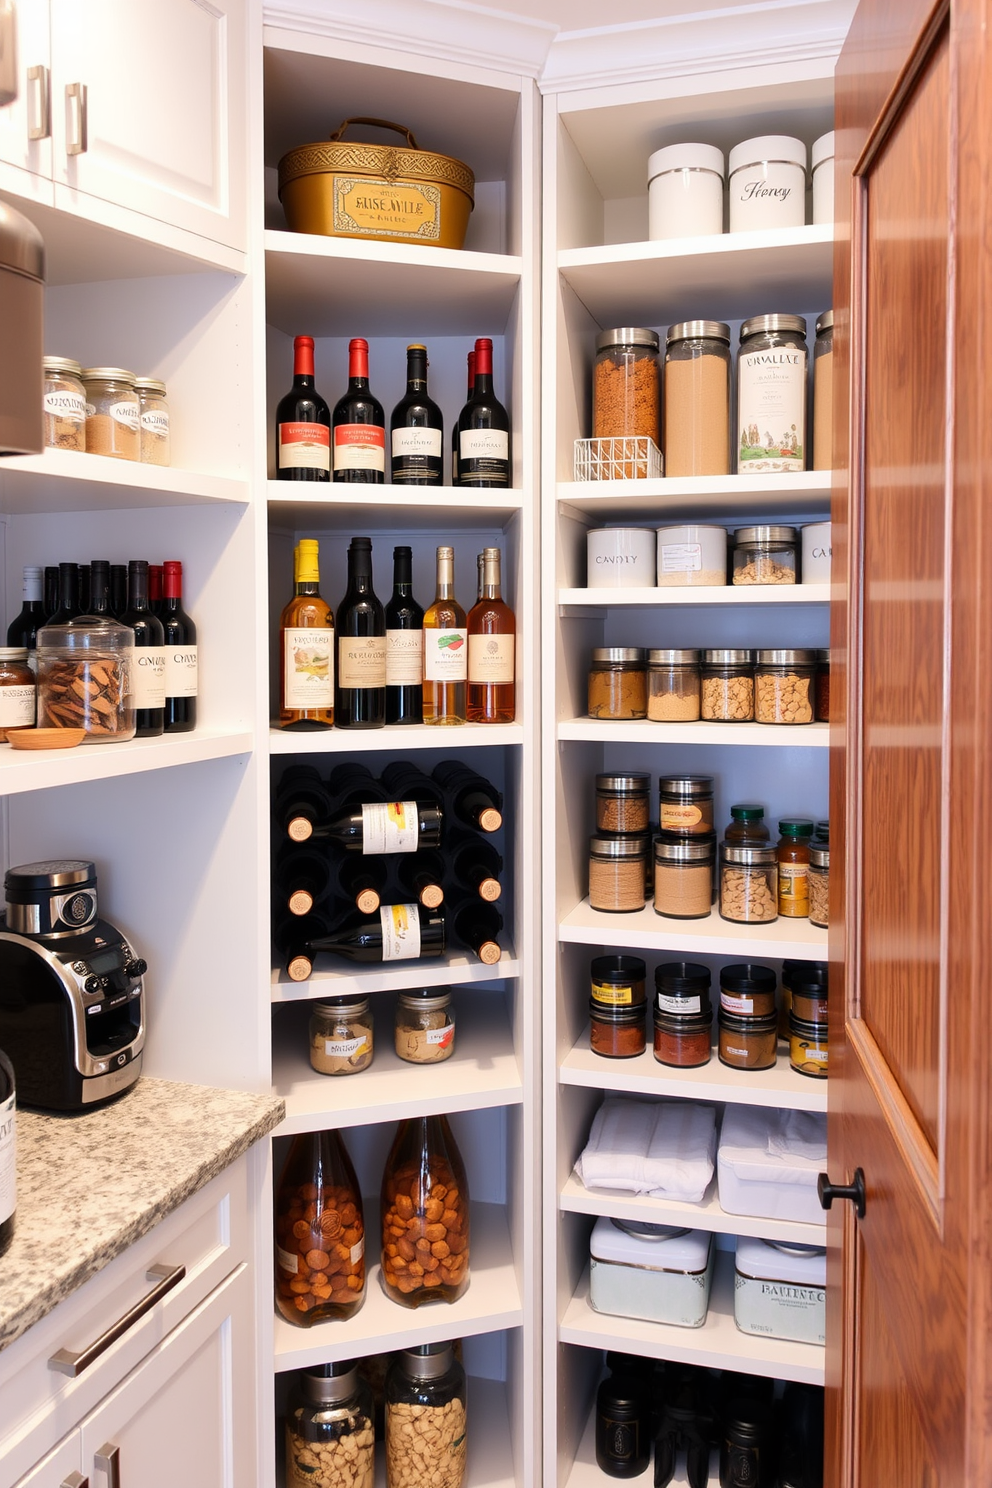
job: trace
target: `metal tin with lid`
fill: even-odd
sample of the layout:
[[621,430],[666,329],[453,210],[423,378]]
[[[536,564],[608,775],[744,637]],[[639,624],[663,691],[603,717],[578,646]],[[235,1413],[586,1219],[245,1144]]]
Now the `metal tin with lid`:
[[825,1337],[826,1249],[817,1246],[768,1241],[742,1235],[738,1238],[735,1262],[735,1322],[742,1332],[792,1341],[823,1345]]
[[632,647],[601,647],[593,648],[587,681],[587,710],[590,717],[622,720],[643,719],[647,714],[647,672],[644,649]]
[[705,1231],[601,1217],[595,1223],[590,1241],[589,1301],[594,1310],[602,1313],[688,1327],[700,1327],[706,1320],[715,1252],[712,1234]]
[[651,154],[648,161],[648,184],[649,240],[665,240],[687,236],[708,236],[723,232],[723,193],[725,162],[722,150],[711,145],[691,142],[662,147]]
[[807,152],[805,143],[795,137],[772,135],[750,138],[733,147],[729,157],[729,224],[731,232],[793,228],[805,226],[805,199]]
[[834,222],[835,192],[835,132],[831,130],[813,141],[810,154],[812,181],[812,221],[814,225],[830,225]]

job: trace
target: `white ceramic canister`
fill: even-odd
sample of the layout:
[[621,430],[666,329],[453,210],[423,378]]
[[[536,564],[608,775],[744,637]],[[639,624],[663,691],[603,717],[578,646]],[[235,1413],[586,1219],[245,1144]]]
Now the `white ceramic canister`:
[[814,141],[811,148],[812,192],[813,199],[812,220],[814,225],[830,225],[834,222],[835,134],[831,130]]
[[802,559],[801,578],[803,583],[829,583],[831,578],[832,545],[830,521],[806,525],[802,529]]
[[789,136],[764,136],[743,141],[731,150],[729,158],[729,226],[731,232],[802,227],[805,223],[805,204],[807,151],[803,141]]
[[727,559],[727,531],[721,526],[688,524],[657,529],[657,587],[702,586],[726,585]]
[[659,240],[719,234],[724,231],[723,191],[725,174],[725,160],[722,150],[699,142],[663,147],[649,157],[648,170],[649,240]]
[[715,1254],[712,1236],[709,1232],[618,1220],[600,1216],[591,1235],[589,1297],[591,1307],[601,1313],[687,1327],[700,1327],[706,1321]]
[[826,1248],[795,1244],[774,1243],[751,1237],[739,1237],[737,1243],[735,1274],[735,1322],[742,1332],[783,1340],[822,1345],[825,1341]]
[[587,535],[587,585],[591,588],[642,588],[655,586],[656,540],[654,529],[647,528],[611,527],[590,530]]

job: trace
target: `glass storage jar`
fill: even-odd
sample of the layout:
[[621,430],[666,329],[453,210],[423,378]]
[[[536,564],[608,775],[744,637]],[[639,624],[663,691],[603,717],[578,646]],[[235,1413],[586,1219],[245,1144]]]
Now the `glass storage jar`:
[[616,836],[600,836],[589,839],[589,904],[592,909],[614,913],[633,912],[644,908],[646,900],[645,883],[646,841],[640,837]]
[[462,1488],[467,1456],[466,1385],[464,1369],[455,1357],[451,1343],[431,1343],[404,1350],[394,1355],[385,1380],[385,1422],[386,1488],[409,1488],[413,1485],[430,1484],[432,1488]]
[[683,836],[705,837],[714,832],[713,804],[714,782],[712,777],[687,774],[659,779],[659,827],[662,832],[673,832]]
[[92,616],[79,616],[59,625],[47,625],[39,630],[37,640],[38,686],[38,727],[84,728],[84,744],[123,742],[134,737],[136,727],[132,685],[134,630],[109,618]]
[[826,929],[829,925],[829,843],[813,841],[810,846],[810,857],[808,873],[809,917],[810,923]]
[[761,845],[770,841],[769,829],[764,822],[764,808],[756,804],[735,804],[730,807],[731,821],[724,834],[726,841],[754,845]]
[[778,904],[780,916],[794,918],[807,918],[809,909],[808,878],[810,847],[814,826],[812,820],[798,819],[786,819],[779,822],[780,839],[777,846],[778,868]]
[[650,825],[650,775],[646,772],[632,772],[624,775],[598,774],[595,779],[596,801],[596,825],[599,833],[646,833]]
[[664,378],[664,435],[665,476],[726,475],[731,473],[730,397],[732,368],[730,326],[718,321],[687,321],[672,325],[667,332]]
[[698,721],[700,714],[700,692],[699,651],[688,649],[650,649],[647,654],[648,665],[647,682],[647,716],[649,720],[666,722],[685,721]]
[[654,1037],[653,1050],[655,1059],[666,1066],[676,1068],[696,1068],[707,1064],[711,1058],[712,1016],[710,1011],[703,1014],[674,1014],[661,1011],[656,1007],[653,1014]]
[[725,162],[722,150],[709,144],[685,143],[663,147],[650,155],[648,162],[648,182],[649,240],[665,240],[682,237],[715,235],[723,232],[723,197]]
[[815,1078],[826,1078],[828,1073],[828,1030],[826,1022],[814,1023],[799,1019],[793,1011],[789,1023],[790,1065],[796,1072]]
[[451,1005],[451,993],[448,989],[424,988],[398,993],[395,1017],[395,1049],[398,1056],[408,1062],[422,1064],[442,1062],[452,1056],[455,1045],[455,1020]]
[[832,470],[833,406],[833,339],[834,319],[833,310],[827,310],[815,322],[816,339],[814,345],[813,384],[813,470]]
[[593,648],[588,677],[588,715],[599,719],[632,720],[645,718],[647,710],[647,678],[646,653],[643,648],[627,647]]
[[716,838],[713,832],[700,837],[685,837],[662,833],[654,843],[654,911],[662,916],[687,919],[707,917],[711,913],[716,859]]
[[43,359],[43,378],[44,443],[46,447],[82,452],[86,450],[86,392],[82,379],[82,370],[79,363],[71,359],[46,355]]
[[597,336],[593,386],[593,438],[649,437],[660,447],[659,420],[660,375],[658,366],[659,338],[655,331],[645,328],[623,327],[604,331]]
[[655,1011],[681,1016],[701,1014],[711,1015],[710,993],[711,971],[702,963],[675,962],[660,964],[655,971]]
[[82,375],[87,397],[86,424],[86,452],[137,461],[140,457],[140,405],[134,386],[134,375],[125,369],[109,367],[83,368]]
[[35,675],[27,660],[28,653],[25,648],[13,647],[0,647],[0,742],[7,740],[9,733],[34,726],[36,715],[36,684]]
[[810,962],[806,963],[795,963],[790,973],[790,1012],[803,1023],[826,1024],[828,1020],[828,963]]
[[646,1004],[606,1006],[591,997],[589,1006],[590,1020],[590,1049],[600,1056],[615,1058],[628,1058],[643,1054],[646,1045],[645,1026]]
[[380,1281],[386,1296],[410,1309],[431,1302],[455,1302],[469,1285],[470,1235],[469,1194],[464,1165],[446,1115],[413,1117],[400,1122],[385,1165],[381,1190],[382,1247]]
[[365,1234],[361,1193],[348,1153],[337,1130],[303,1133],[293,1139],[276,1189],[275,1210],[276,1268],[276,1308],[291,1323],[307,1328],[325,1319],[344,1319],[355,1315],[365,1299]]
[[733,584],[740,586],[772,584],[793,584],[797,582],[797,533],[795,527],[774,524],[745,527],[736,530],[733,557]]
[[762,724],[804,725],[813,722],[813,687],[816,652],[803,649],[773,649],[758,651],[755,669],[755,720]]
[[594,958],[591,963],[591,1001],[604,1008],[645,1005],[645,962],[639,957],[620,955],[607,955]]
[[773,1067],[777,1061],[778,1019],[776,1014],[760,1017],[739,1017],[721,1010],[718,1015],[719,1033],[718,1053],[721,1062],[731,1067],[744,1070],[763,1070]]
[[814,682],[814,715],[817,722],[829,722],[830,716],[830,652],[828,647],[816,650],[816,670]]
[[374,1048],[373,1020],[367,997],[353,998],[337,997],[313,1003],[309,1027],[310,1064],[318,1072],[329,1075],[348,1075],[360,1072],[372,1063]]
[[354,1360],[317,1365],[299,1372],[287,1404],[285,1446],[285,1488],[374,1488],[374,1400],[370,1386],[360,1377]]
[[704,651],[702,655],[701,674],[701,717],[704,721],[741,722],[754,721],[754,654],[752,650],[719,648]]
[[771,968],[755,963],[738,963],[722,967],[720,971],[720,1007],[722,1011],[741,1018],[766,1017],[776,1014],[776,976]]
[[139,400],[140,441],[140,462],[160,466],[169,466],[171,462],[170,415],[165,383],[157,379],[141,377],[134,380],[134,388]]
[[806,322],[803,316],[772,314],[753,317],[742,324],[738,357],[737,427],[739,432],[738,473],[778,473],[803,471],[806,461],[807,374]]
[[736,923],[769,923],[777,918],[777,849],[773,846],[755,846],[723,842],[720,846],[719,910],[721,917]]

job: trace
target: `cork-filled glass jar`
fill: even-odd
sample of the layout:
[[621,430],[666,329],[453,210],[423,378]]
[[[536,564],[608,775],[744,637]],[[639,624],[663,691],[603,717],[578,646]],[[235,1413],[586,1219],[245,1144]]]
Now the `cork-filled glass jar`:
[[658,361],[660,341],[657,332],[647,328],[621,327],[601,332],[596,339],[596,356],[593,380],[593,438],[611,438],[635,436],[650,437],[660,447],[659,420],[660,375]]

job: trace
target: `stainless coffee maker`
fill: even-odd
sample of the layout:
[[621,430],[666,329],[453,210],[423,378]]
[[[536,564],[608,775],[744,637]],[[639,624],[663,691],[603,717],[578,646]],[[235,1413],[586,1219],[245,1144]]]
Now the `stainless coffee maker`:
[[5,878],[6,911],[0,918],[0,1045],[15,1067],[18,1104],[62,1112],[88,1109],[120,1094],[140,1078],[144,1037],[144,975],[148,967],[118,930],[98,916],[96,871],[93,862],[68,860],[37,862],[10,869]]

